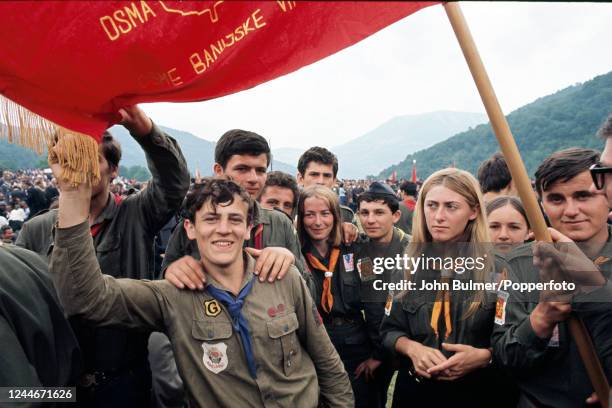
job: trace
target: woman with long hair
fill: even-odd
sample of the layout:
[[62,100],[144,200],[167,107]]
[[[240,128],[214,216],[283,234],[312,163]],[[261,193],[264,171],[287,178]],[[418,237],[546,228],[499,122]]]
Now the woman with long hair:
[[500,196],[491,201],[486,204],[486,210],[488,221],[489,229],[492,241],[495,245],[496,250],[504,254],[509,252],[515,247],[525,242],[529,236],[530,230],[530,225],[524,208],[519,198],[510,196]]
[[343,362],[350,379],[355,398],[356,407],[380,407],[380,398],[372,381],[366,381],[370,368],[364,368],[372,356],[373,350],[362,310],[360,273],[366,273],[366,268],[372,268],[372,265],[355,265],[353,247],[342,244],[342,221],[338,197],[332,190],[322,186],[311,186],[302,191],[298,203],[297,229],[306,263],[311,275],[313,297],[322,321],[331,339]]
[[495,256],[492,248],[482,195],[476,179],[470,174],[462,170],[452,168],[441,170],[431,175],[423,184],[415,209],[411,241],[405,254],[410,260],[405,271],[406,290],[396,297],[389,314],[382,322],[382,331],[385,347],[400,356],[400,368],[395,387],[393,406],[504,406],[512,401],[505,384],[500,384],[497,370],[493,367],[490,339],[495,317],[496,294],[483,284],[492,282],[491,275],[506,267],[502,259]]

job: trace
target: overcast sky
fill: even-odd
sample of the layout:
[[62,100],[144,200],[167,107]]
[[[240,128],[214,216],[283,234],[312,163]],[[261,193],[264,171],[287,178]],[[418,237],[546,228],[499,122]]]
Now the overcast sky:
[[[353,46],[296,72],[240,93],[205,102],[184,104],[144,104],[144,110],[158,123],[189,132],[209,140],[217,140],[227,129],[240,128],[254,131],[271,140],[272,148],[288,147],[305,148],[316,145],[332,147],[362,135],[394,116],[444,110],[485,112],[442,5],[437,5],[420,11],[394,24]],[[578,82],[582,82],[612,70],[612,4],[556,3],[460,3],[505,114],[527,103]]]

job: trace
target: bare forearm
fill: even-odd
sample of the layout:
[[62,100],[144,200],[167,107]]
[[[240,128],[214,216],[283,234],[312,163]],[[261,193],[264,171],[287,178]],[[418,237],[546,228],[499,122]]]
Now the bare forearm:
[[73,190],[61,191],[59,198],[59,203],[58,224],[59,228],[68,228],[79,224],[83,222],[88,218],[90,202],[89,193],[86,195],[81,191],[77,189],[71,189]]
[[410,354],[414,347],[416,342],[412,340],[411,340],[407,337],[399,337],[396,342],[395,345],[395,351],[401,354],[406,355],[410,355]]

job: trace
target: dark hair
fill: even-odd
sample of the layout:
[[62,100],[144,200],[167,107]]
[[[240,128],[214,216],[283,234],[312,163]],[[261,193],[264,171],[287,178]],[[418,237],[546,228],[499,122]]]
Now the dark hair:
[[400,189],[404,194],[409,195],[416,196],[417,190],[417,184],[414,183],[409,181],[405,181],[400,184]]
[[100,151],[107,161],[111,168],[118,169],[122,154],[121,144],[106,130],[102,136],[102,139],[99,147]]
[[336,156],[330,151],[322,147],[316,146],[305,151],[301,156],[298,161],[298,170],[301,175],[304,176],[309,163],[313,162],[320,163],[326,165],[332,165],[333,169],[333,173],[334,179],[337,175],[338,169],[338,160]]
[[483,194],[489,192],[499,192],[508,186],[512,180],[512,178],[504,157],[501,153],[497,152],[488,159],[482,162],[479,167],[477,173],[477,178]]
[[224,169],[233,155],[243,155],[258,156],[262,154],[266,154],[267,162],[268,167],[271,160],[271,154],[269,146],[265,138],[256,133],[239,129],[234,129],[228,131],[223,134],[216,144],[214,157],[216,162]]
[[512,207],[522,215],[528,228],[530,228],[530,224],[525,210],[523,205],[520,199],[516,197],[512,196],[501,196],[494,199],[486,204],[486,212],[487,216],[496,210],[509,205]]
[[268,187],[275,186],[282,188],[290,189],[293,194],[293,201],[292,206],[294,209],[296,208],[299,196],[299,191],[297,183],[294,177],[286,173],[279,171],[272,171],[267,174],[267,178],[265,184],[263,188],[259,194],[257,199],[259,200],[263,195]]
[[546,158],[540,165],[535,173],[535,183],[537,192],[541,196],[543,192],[548,190],[552,184],[558,181],[565,182],[573,178],[583,172],[588,171],[590,166],[598,162],[600,155],[596,150],[581,148],[570,148],[564,150],[558,151]]
[[10,229],[12,230],[12,228],[11,226],[7,224],[8,225],[2,225],[4,226],[0,227],[0,235],[4,235],[6,231]]
[[216,177],[214,178],[204,178],[202,183],[195,185],[192,191],[188,193],[183,203],[182,216],[195,224],[195,215],[197,211],[210,200],[215,210],[218,205],[231,205],[234,201],[236,195],[248,204],[247,221],[247,225],[251,225],[253,221],[257,218],[257,208],[246,191],[241,186],[234,182],[225,178]]
[[379,194],[371,192],[366,191],[358,196],[358,208],[360,208],[361,202],[365,201],[366,202],[375,202],[379,201],[388,206],[392,214],[399,210],[399,202],[397,198],[388,194]]
[[604,122],[598,132],[599,135],[604,139],[612,138],[612,114],[610,114]]

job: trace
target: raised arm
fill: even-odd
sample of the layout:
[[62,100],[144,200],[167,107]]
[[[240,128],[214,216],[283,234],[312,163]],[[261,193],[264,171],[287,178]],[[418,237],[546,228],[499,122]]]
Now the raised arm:
[[101,325],[120,325],[126,327],[159,330],[164,328],[162,307],[164,303],[159,288],[164,282],[147,282],[124,279],[117,280],[109,276],[102,275],[95,253],[88,222],[89,207],[91,194],[91,186],[82,184],[74,186],[60,179],[61,168],[55,163],[52,168],[60,185],[58,224],[56,230],[54,250],[51,259],[50,268],[62,304],[68,315],[78,316]]
[[148,168],[153,176],[145,190],[136,195],[137,206],[139,211],[138,215],[144,218],[144,223],[150,233],[154,234],[165,225],[172,215],[177,212],[189,187],[190,177],[186,161],[176,140],[166,134],[147,117],[147,115],[136,105],[121,109],[122,123],[130,132],[132,136],[141,146],[146,156]]

